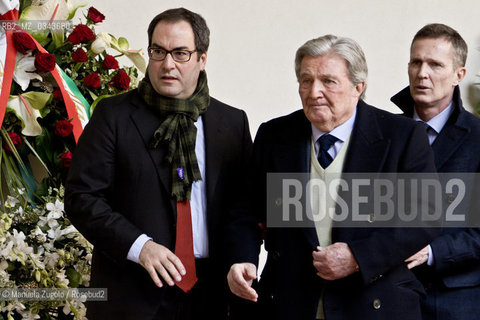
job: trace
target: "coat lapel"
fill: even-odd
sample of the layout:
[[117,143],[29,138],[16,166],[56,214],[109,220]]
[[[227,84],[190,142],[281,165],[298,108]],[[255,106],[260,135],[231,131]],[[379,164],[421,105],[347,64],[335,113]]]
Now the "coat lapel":
[[[274,145],[272,152],[275,156],[272,160],[274,163],[275,172],[296,173],[305,173],[305,180],[302,184],[304,187],[308,181],[310,172],[311,144],[311,134],[312,136],[311,124],[305,116],[302,109],[295,114],[295,119],[291,126],[295,130],[286,130],[278,133],[278,139],[279,143]],[[315,250],[319,243],[314,223],[310,221],[310,226],[301,228],[300,232],[304,235],[306,240],[310,246],[312,251]],[[309,221],[305,214],[304,221]]]
[[463,125],[464,123],[464,113],[459,110],[460,112],[456,121],[453,121],[451,116],[449,120],[433,143],[432,148],[434,152],[435,158],[435,165],[437,170],[441,171],[442,166],[455,152],[462,144],[463,140],[467,137],[470,131],[469,127]]
[[[132,98],[132,103],[138,107],[131,115],[132,120],[139,133],[140,134],[150,157],[154,164],[155,169],[161,184],[162,184],[168,194],[171,194],[172,188],[171,166],[164,161],[165,151],[165,147],[159,147],[155,149],[148,148],[148,144],[155,130],[157,129],[161,122],[160,117],[147,107],[138,95],[134,95]],[[175,207],[175,202],[172,197],[172,202],[173,212],[176,212]]]
[[223,154],[222,149],[226,146],[225,135],[221,133],[228,129],[224,127],[225,123],[218,113],[216,115],[213,109],[209,107],[202,117],[204,126],[204,131],[206,166],[207,199],[207,203],[211,201],[215,192],[216,187],[221,169],[222,161],[221,155]]
[[[225,153],[223,149],[228,148],[228,142],[226,132],[228,131],[227,122],[223,118],[221,113],[215,111],[215,103],[212,99],[212,103],[207,110],[202,116],[204,126],[205,160],[206,166],[205,170],[206,178],[205,176],[206,186],[207,208],[211,207],[211,204],[215,201],[214,196],[216,193],[216,189],[223,163],[222,155]],[[209,222],[214,218],[210,215],[206,215]]]
[[372,107],[360,100],[357,106],[357,114],[351,136],[343,168],[343,172],[348,173],[373,172],[380,172],[385,163],[387,154],[390,147],[390,141],[384,138],[378,122],[377,115]]

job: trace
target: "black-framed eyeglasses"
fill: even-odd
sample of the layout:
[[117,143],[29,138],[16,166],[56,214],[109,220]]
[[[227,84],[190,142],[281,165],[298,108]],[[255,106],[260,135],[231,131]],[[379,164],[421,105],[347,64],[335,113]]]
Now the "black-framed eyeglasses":
[[192,53],[199,51],[198,50],[188,51],[190,50],[182,49],[175,49],[170,51],[159,47],[149,47],[148,50],[148,54],[150,59],[160,61],[164,60],[166,58],[167,54],[171,55],[174,61],[179,62],[186,62],[190,61]]

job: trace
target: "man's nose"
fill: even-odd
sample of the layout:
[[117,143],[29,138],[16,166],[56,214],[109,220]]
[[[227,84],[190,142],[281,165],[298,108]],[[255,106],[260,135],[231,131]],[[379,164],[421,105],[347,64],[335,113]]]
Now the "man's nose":
[[162,62],[162,67],[167,70],[171,70],[171,69],[175,68],[175,61],[174,61],[172,56],[170,52],[166,54],[165,58]]
[[325,87],[322,82],[317,80],[318,81],[314,81],[310,89],[310,93],[309,91],[310,98],[314,99],[321,98],[325,95],[324,94]]
[[426,63],[422,63],[418,68],[417,77],[422,78],[427,78],[428,76],[428,71],[429,69],[427,64]]

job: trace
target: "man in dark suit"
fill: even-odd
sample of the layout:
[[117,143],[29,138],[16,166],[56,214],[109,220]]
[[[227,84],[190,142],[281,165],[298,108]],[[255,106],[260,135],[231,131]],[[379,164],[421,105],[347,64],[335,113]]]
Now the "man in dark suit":
[[[434,153],[436,169],[442,173],[476,173],[480,171],[480,120],[463,108],[458,85],[466,73],[465,64],[467,56],[467,45],[461,36],[453,29],[443,24],[429,24],[418,31],[411,44],[408,71],[410,85],[390,99],[401,108],[407,116],[427,124],[430,143]],[[424,320],[451,320],[472,319],[480,315],[480,228],[453,228],[445,227],[442,235],[407,260],[410,268],[418,266],[415,270],[427,289],[427,297],[423,306]],[[478,198],[478,192],[468,188],[467,200]],[[478,215],[478,212],[472,211],[466,215]]]
[[[252,173],[253,202],[248,210],[238,208],[231,212],[227,243],[230,250],[231,267],[228,276],[229,285],[233,293],[242,298],[258,303],[260,319],[325,319],[329,320],[386,319],[392,320],[420,319],[420,295],[423,291],[422,286],[403,261],[438,235],[438,229],[416,228],[407,231],[403,228],[375,228],[375,220],[367,227],[347,228],[334,220],[330,228],[311,223],[307,226],[295,228],[287,226],[273,227],[269,225],[270,215],[266,223],[265,247],[269,254],[256,291],[251,285],[256,276],[258,260],[258,246],[261,233],[256,224],[265,223],[268,205],[266,185],[267,173],[308,173],[311,179],[326,179],[328,173],[434,172],[433,158],[423,126],[411,120],[378,109],[365,103],[362,99],[366,88],[367,66],[363,51],[357,43],[350,39],[327,35],[307,42],[298,49],[296,56],[296,71],[303,109],[286,116],[275,119],[261,125],[254,143]],[[325,146],[327,140],[333,135],[333,144]],[[313,200],[320,196],[312,191],[310,195]],[[279,198],[272,202],[279,206],[283,201]]]
[[227,268],[224,261],[223,242],[225,227],[225,211],[238,191],[240,178],[245,174],[247,161],[250,157],[251,141],[246,113],[226,105],[209,96],[205,67],[209,42],[209,30],[202,16],[182,8],[165,11],[154,18],[149,27],[149,59],[148,72],[137,89],[118,96],[102,100],[95,110],[79,141],[73,160],[66,186],[66,211],[72,222],[94,246],[91,287],[108,288],[108,301],[88,304],[88,319],[130,319],[134,320],[171,319],[225,319],[227,315]]

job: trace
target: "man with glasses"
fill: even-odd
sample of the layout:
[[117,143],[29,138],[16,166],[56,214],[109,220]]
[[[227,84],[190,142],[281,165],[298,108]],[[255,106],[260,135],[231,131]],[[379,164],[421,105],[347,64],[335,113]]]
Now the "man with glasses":
[[102,101],[97,107],[79,142],[72,164],[66,187],[66,211],[72,222],[94,245],[91,287],[108,288],[108,301],[88,304],[88,319],[225,319],[227,314],[226,273],[223,254],[224,216],[227,208],[239,192],[241,178],[244,174],[251,147],[251,139],[246,113],[213,99],[209,94],[205,69],[209,39],[209,30],[202,16],[182,8],[165,11],[154,18],[148,27],[149,45],[149,60],[148,71],[136,90]]

